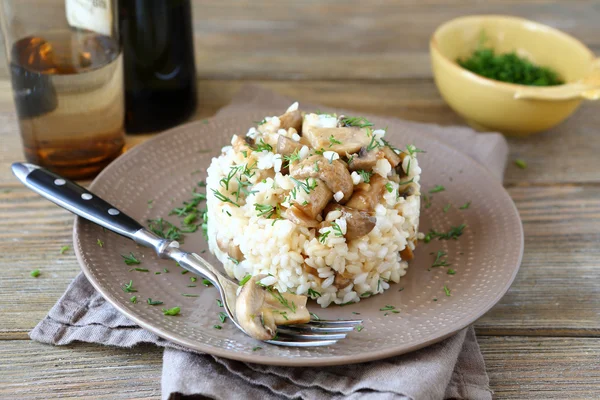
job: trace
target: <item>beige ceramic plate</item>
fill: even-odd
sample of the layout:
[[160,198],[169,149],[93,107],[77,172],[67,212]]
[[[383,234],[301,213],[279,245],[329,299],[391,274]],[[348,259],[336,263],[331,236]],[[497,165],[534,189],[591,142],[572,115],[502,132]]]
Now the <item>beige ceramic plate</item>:
[[[363,362],[409,352],[441,340],[472,323],[498,302],[508,289],[516,274],[522,257],[523,237],[521,222],[512,201],[499,182],[475,161],[419,132],[405,132],[394,135],[394,126],[389,124],[388,139],[399,147],[411,142],[428,152],[420,155],[424,193],[437,184],[445,185],[446,191],[435,194],[431,207],[422,211],[421,231],[426,232],[431,228],[446,231],[452,226],[466,223],[467,227],[460,240],[421,242],[406,276],[385,293],[349,306],[322,309],[315,304],[309,308],[323,319],[364,318],[364,329],[333,346],[309,349],[278,347],[258,342],[244,335],[229,322],[220,324],[216,289],[202,286],[201,279],[194,283],[173,261],[160,260],[148,249],[139,247],[130,241],[79,218],[74,223],[74,241],[77,255],[86,276],[108,301],[141,326],[162,337],[194,350],[233,359],[256,363],[297,366],[319,366]],[[203,179],[211,158],[219,153],[221,147],[228,144],[233,134],[244,134],[252,121],[261,119],[262,115],[249,114],[208,122],[185,125],[162,134],[130,151],[111,164],[92,184],[90,189],[141,222],[150,218],[165,217],[176,223],[176,217],[168,217],[169,211],[191,197],[191,191],[199,180]],[[447,275],[447,268],[431,268],[434,258],[430,253],[445,250],[456,275]],[[208,248],[201,232],[187,235],[183,248],[198,252]],[[130,272],[120,256],[133,252],[150,272]],[[181,306],[180,316],[164,316],[160,307],[146,304],[147,297],[162,301],[166,307]],[[136,305],[129,301],[132,294],[123,292],[120,287],[131,279],[134,283],[139,301]],[[393,304],[401,313],[387,315],[378,309]],[[460,211],[457,207],[471,200],[470,209]],[[449,202],[454,206],[445,214],[441,208]],[[215,258],[205,253],[209,260],[220,266]],[[445,285],[451,290],[450,297],[443,292]],[[216,324],[223,325],[222,331],[212,327]],[[98,238],[104,242],[103,248],[97,245]],[[185,298],[182,293],[200,295]],[[154,274],[167,268],[169,273]],[[259,344],[263,349],[253,351]]]

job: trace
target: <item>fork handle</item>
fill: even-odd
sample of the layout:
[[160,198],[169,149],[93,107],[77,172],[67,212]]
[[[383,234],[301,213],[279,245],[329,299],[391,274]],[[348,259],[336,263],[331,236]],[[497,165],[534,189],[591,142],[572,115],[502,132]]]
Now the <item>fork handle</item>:
[[122,212],[117,208],[79,185],[54,173],[36,165],[28,163],[12,163],[12,170],[15,176],[27,187],[49,200],[77,215],[128,238],[136,240],[135,233],[144,228],[137,221]]

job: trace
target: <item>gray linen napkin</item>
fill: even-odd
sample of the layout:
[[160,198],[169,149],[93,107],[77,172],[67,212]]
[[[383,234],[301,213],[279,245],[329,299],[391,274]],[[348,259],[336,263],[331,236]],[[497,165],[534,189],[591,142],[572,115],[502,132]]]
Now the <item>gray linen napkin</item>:
[[[83,274],[79,274],[49,313],[30,333],[31,339],[48,344],[63,345],[77,341],[125,347],[131,347],[141,343],[152,343],[164,347],[162,381],[162,399],[189,398],[242,399],[365,399],[369,400],[406,399],[492,399],[483,359],[472,326],[441,342],[412,353],[379,361],[361,364],[319,368],[286,368],[244,363],[191,352],[142,329],[117,311],[92,287]],[[479,134],[470,129],[462,127],[444,127],[403,121],[406,130],[416,130],[459,149],[481,163],[502,180],[508,150],[505,139],[499,134]],[[271,110],[286,107],[290,100],[263,89],[247,86],[240,91],[231,104],[218,113],[217,117],[243,109]]]

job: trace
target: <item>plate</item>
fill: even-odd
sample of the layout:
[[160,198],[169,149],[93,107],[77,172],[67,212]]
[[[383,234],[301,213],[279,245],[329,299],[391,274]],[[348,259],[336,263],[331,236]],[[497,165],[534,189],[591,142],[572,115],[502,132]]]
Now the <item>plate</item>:
[[[459,240],[435,240],[419,244],[405,276],[384,293],[352,305],[322,309],[315,302],[308,308],[322,319],[362,318],[364,329],[350,333],[348,338],[328,347],[312,348],[294,348],[273,346],[255,340],[238,331],[231,322],[219,323],[216,288],[202,286],[202,278],[195,282],[172,261],[159,259],[152,251],[80,218],[75,219],[74,232],[75,250],[83,271],[95,288],[121,312],[147,330],[190,349],[236,360],[263,364],[297,366],[321,366],[364,362],[406,353],[440,341],[472,323],[496,304],[507,291],[519,268],[523,251],[523,230],[517,210],[501,184],[482,166],[467,156],[429,137],[427,133],[396,126],[394,121],[373,117],[373,122],[389,127],[386,139],[398,146],[411,143],[428,152],[419,155],[424,193],[436,185],[442,185],[447,189],[433,195],[431,206],[422,210],[420,231],[427,232],[431,227],[443,232],[463,223],[467,226]],[[229,144],[233,134],[244,134],[253,121],[261,120],[264,114],[246,113],[184,125],[163,133],[129,151],[106,168],[92,183],[90,189],[139,221],[163,217],[175,223],[176,217],[168,216],[170,210],[191,198],[191,193],[198,181],[203,180],[212,157],[219,154],[222,146]],[[201,253],[208,248],[201,231],[186,235],[182,248]],[[121,256],[132,252],[150,272],[131,271]],[[448,267],[432,267],[437,251],[445,251],[455,275],[448,274]],[[122,286],[132,280],[138,303],[130,302],[132,294],[123,292]],[[180,316],[164,316],[161,308],[181,307]],[[395,306],[399,314],[379,311],[387,305]],[[146,298],[163,301],[164,305],[147,305]],[[204,256],[215,265],[222,266],[206,251]],[[463,210],[458,207],[468,202],[471,206]],[[443,208],[447,204],[453,205],[446,213]],[[188,298],[182,294],[198,295]]]

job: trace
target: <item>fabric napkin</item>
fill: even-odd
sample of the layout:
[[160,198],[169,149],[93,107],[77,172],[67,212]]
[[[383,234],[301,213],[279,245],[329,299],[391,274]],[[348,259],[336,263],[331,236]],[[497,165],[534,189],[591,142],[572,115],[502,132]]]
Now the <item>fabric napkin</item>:
[[[412,353],[383,360],[361,364],[332,367],[310,368],[277,367],[239,362],[188,351],[180,346],[169,342],[141,328],[121,314],[104,299],[80,273],[49,313],[30,333],[32,340],[55,345],[65,345],[77,341],[125,347],[131,347],[141,343],[152,343],[164,347],[162,381],[162,400],[208,398],[232,400],[239,399],[325,399],[358,399],[377,400],[400,399],[437,399],[450,398],[475,400],[492,398],[483,358],[472,326],[441,342]],[[479,134],[466,127],[447,127],[402,121],[404,129],[418,131],[456,148],[472,157],[488,168],[498,179],[502,179],[508,153],[506,141],[499,133]],[[265,114],[276,109],[286,109],[291,100],[259,87],[246,86],[236,96],[230,105],[220,111],[215,118],[242,110],[264,110]]]

